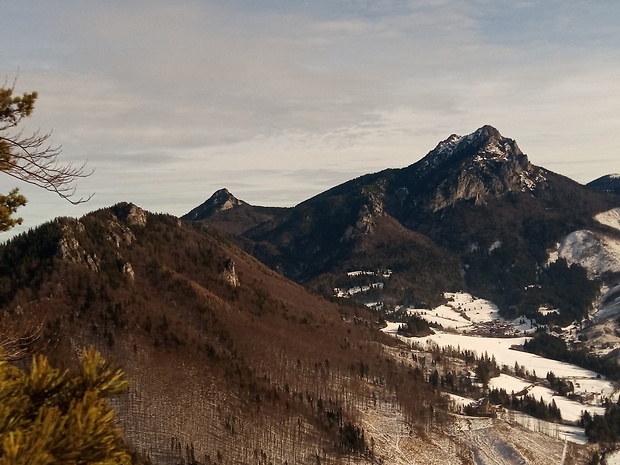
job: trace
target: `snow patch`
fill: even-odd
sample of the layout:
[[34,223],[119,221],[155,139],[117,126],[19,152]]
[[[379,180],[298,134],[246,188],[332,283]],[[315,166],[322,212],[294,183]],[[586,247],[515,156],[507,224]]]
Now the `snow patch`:
[[585,268],[590,276],[599,276],[604,273],[609,272],[620,272],[620,240],[604,235],[598,235],[588,230],[579,230],[571,233],[559,244],[558,249],[555,253],[551,252],[548,260],[549,264],[558,258],[562,258],[566,260],[568,264],[577,264]]
[[489,247],[488,252],[490,253],[494,251],[495,250],[500,248],[502,244],[501,241],[497,240]]
[[444,293],[447,303],[430,310],[422,309],[408,308],[407,313],[419,316],[431,324],[438,325],[443,328],[465,333],[480,333],[485,334],[494,333],[504,335],[524,334],[535,331],[535,322],[522,317],[512,320],[507,320],[499,316],[499,309],[493,302],[475,297],[465,292]]
[[616,209],[609,210],[598,214],[594,216],[594,219],[601,224],[606,225],[615,229],[620,230],[620,208],[614,208]]
[[545,306],[540,306],[542,307],[539,307],[538,311],[541,315],[546,316],[553,313],[559,314],[559,310],[554,308],[549,308]]
[[[603,462],[607,465],[620,465],[620,451],[614,451],[605,455],[605,462]],[[620,175],[615,175],[619,177],[620,177]]]

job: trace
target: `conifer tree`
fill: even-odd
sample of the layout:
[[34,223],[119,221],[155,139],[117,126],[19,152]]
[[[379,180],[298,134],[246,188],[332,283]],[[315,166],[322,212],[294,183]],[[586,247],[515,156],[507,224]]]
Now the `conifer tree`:
[[125,391],[128,385],[121,370],[112,368],[106,360],[94,349],[85,349],[82,354],[80,371],[74,374],[53,367],[44,355],[35,355],[28,371],[22,370],[2,357],[0,361],[0,465],[107,465],[130,464],[131,460],[125,449],[124,439],[115,419],[115,413],[105,398]]

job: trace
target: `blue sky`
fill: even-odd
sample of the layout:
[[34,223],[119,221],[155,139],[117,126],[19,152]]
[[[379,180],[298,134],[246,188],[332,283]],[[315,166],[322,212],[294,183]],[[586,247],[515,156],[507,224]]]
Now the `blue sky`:
[[25,219],[20,231],[60,215],[75,216],[122,201],[131,201],[152,211],[183,215],[223,186],[252,204],[289,206],[360,174],[413,164],[452,133],[467,134],[488,123],[516,141],[532,162],[584,183],[620,169],[620,2],[614,1],[392,0],[140,1],[33,1],[4,4],[0,72],[10,83],[17,75],[16,92],[37,90],[41,96],[27,128],[53,131],[54,142],[63,146],[63,159],[78,164],[86,160],[95,173],[78,184],[78,195],[96,194],[87,204],[75,207],[52,195],[17,183],[7,176],[0,178],[0,192],[19,186],[31,202],[19,212]]

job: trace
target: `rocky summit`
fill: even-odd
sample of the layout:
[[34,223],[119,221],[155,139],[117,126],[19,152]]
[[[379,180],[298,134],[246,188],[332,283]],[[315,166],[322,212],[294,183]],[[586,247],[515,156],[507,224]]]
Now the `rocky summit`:
[[190,220],[197,220],[211,216],[221,211],[223,211],[245,204],[232,195],[227,189],[224,188],[217,191],[208,199],[202,204],[195,208],[184,216],[183,219]]
[[413,179],[423,183],[434,197],[429,199],[427,207],[435,211],[449,206],[461,201],[472,200],[477,204],[485,203],[492,198],[510,192],[532,192],[541,187],[546,180],[542,169],[533,166],[519,148],[514,140],[503,137],[498,130],[490,126],[485,126],[466,136],[453,135],[441,142],[419,162],[411,166],[408,170]]

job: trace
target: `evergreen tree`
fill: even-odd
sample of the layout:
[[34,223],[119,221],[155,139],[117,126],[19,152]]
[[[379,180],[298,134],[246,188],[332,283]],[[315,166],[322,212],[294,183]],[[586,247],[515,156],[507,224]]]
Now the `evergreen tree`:
[[53,367],[44,355],[34,356],[29,371],[23,371],[2,357],[0,361],[0,465],[101,465],[130,464],[131,460],[125,449],[122,433],[116,423],[115,413],[105,398],[125,391],[128,384],[121,369],[112,369],[107,361],[94,349],[84,349],[81,359],[81,370],[74,374]]

